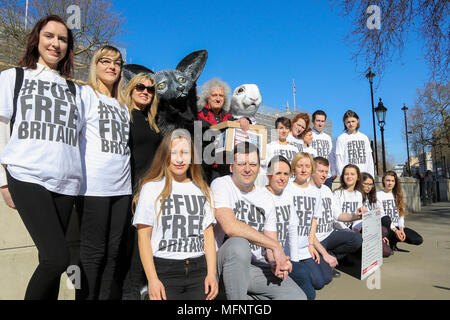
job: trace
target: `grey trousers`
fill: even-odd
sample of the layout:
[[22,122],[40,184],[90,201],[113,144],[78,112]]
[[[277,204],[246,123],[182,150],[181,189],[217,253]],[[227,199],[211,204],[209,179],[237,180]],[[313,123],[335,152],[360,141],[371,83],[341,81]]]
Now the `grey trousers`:
[[263,262],[251,263],[251,252],[248,240],[238,237],[231,237],[220,247],[217,257],[218,276],[223,279],[227,300],[247,300],[251,299],[260,300],[307,300],[306,295],[298,285],[289,277],[285,280],[281,280],[273,274],[269,265]]

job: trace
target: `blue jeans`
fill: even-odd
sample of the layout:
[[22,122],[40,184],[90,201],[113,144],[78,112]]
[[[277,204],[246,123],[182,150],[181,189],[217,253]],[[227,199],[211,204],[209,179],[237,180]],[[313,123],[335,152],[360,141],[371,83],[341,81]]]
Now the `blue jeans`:
[[291,261],[292,265],[292,271],[289,275],[295,282],[304,292],[306,295],[308,300],[314,300],[316,295],[315,290],[312,283],[311,271],[302,260],[298,262]]
[[289,277],[284,280],[277,278],[271,271],[269,264],[265,263],[251,263],[252,256],[248,240],[240,237],[231,237],[223,243],[218,252],[217,259],[218,276],[223,280],[227,299],[232,300],[262,299],[279,300],[306,300],[305,293]]
[[356,251],[361,247],[362,243],[362,236],[354,231],[348,230],[334,230],[327,238],[321,241],[322,246],[328,251],[330,251],[338,258],[342,258],[345,254],[352,253]]
[[324,261],[323,257],[319,253],[320,257],[320,261],[321,262],[317,263],[311,258],[300,261],[305,265],[306,265],[310,272],[311,279],[312,285],[314,289],[319,290],[332,281],[332,269],[328,263]]

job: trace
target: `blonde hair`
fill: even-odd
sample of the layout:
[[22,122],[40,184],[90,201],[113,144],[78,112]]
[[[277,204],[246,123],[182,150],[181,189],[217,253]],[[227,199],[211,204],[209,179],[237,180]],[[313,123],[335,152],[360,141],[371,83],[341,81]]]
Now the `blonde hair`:
[[[99,92],[100,86],[100,81],[97,76],[96,67],[99,59],[108,55],[115,56],[115,59],[120,58],[123,65],[122,54],[117,48],[107,45],[103,46],[96,50],[91,60],[89,71],[88,85],[94,89],[94,90]],[[121,105],[123,105],[123,94],[122,89],[123,85],[122,68],[121,68],[119,77],[114,84],[112,92],[112,97],[118,100]]]
[[195,149],[189,133],[183,129],[177,129],[168,133],[163,139],[156,152],[150,168],[146,174],[140,179],[138,191],[134,197],[132,203],[133,213],[139,200],[141,188],[148,182],[159,181],[165,178],[165,184],[162,191],[155,200],[155,209],[159,198],[161,205],[156,217],[156,222],[158,220],[163,208],[164,201],[169,197],[172,190],[172,184],[173,176],[169,168],[171,160],[171,144],[173,140],[181,138],[185,139],[190,143],[191,149],[191,162],[187,174],[194,184],[202,191],[210,205],[212,211],[213,206],[213,200],[211,190],[203,178],[201,164],[197,164],[193,163]]
[[298,152],[293,158],[291,162],[291,171],[295,176],[295,168],[299,160],[303,158],[308,158],[310,161],[312,170],[311,174],[314,174],[316,169],[316,165],[312,157],[309,153],[299,152]]
[[[150,75],[143,73],[139,73],[134,77],[130,80],[124,91],[123,96],[123,104],[127,105],[129,110],[130,117],[130,121],[133,122],[132,112],[136,105],[132,97],[133,90],[135,90],[135,86],[139,83],[141,83],[145,80],[149,80],[154,88],[156,83]],[[159,100],[156,88],[155,89],[152,100],[148,109],[147,118],[150,126],[155,132],[159,133],[160,131],[156,123],[156,116],[158,109],[158,104]]]

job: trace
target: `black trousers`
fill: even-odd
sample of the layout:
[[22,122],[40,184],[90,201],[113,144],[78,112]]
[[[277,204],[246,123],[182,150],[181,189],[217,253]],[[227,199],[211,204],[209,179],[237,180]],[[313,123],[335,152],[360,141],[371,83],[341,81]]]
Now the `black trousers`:
[[[399,240],[396,235],[391,229],[390,227],[391,223],[391,219],[389,216],[385,216],[381,218],[382,226],[386,227],[388,231],[387,238],[388,238],[390,247],[393,248],[399,241]],[[406,237],[404,241],[405,243],[414,245],[418,245],[422,244],[423,240],[422,236],[412,229],[405,227],[404,230]]]
[[118,196],[105,197],[87,196],[77,197],[76,206],[80,219],[80,268],[82,273],[81,282],[81,288],[77,289],[76,294],[76,300],[121,299],[120,281],[117,268],[119,257],[119,250],[121,242],[125,229],[130,202],[130,195]]
[[70,255],[65,236],[72,211],[75,197],[52,192],[37,184],[20,181],[13,178],[6,169],[7,175],[8,187],[19,214],[27,229],[39,253],[39,263],[30,280],[27,287],[25,297],[26,300],[56,300],[58,297],[61,274],[66,271],[70,261]]
[[207,273],[207,267],[205,255],[196,258],[183,260],[163,259],[154,257],[155,266],[158,277],[163,284],[165,289],[167,300],[205,300],[206,296],[204,292],[205,288],[204,283]]

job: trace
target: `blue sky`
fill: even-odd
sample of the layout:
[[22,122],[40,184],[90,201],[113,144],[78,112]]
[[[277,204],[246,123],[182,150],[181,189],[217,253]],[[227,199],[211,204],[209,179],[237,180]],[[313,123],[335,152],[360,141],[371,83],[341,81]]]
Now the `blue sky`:
[[[328,1],[230,1],[132,1],[114,0],[114,6],[127,20],[123,27],[128,33],[119,39],[127,48],[127,62],[142,64],[154,70],[174,68],[183,57],[195,50],[208,49],[208,60],[204,70],[198,81],[200,86],[212,77],[219,77],[228,83],[232,89],[243,83],[254,83],[259,86],[264,104],[273,108],[284,108],[287,100],[293,106],[292,82],[295,78],[297,107],[310,112],[320,108],[326,111],[333,124],[333,137],[337,137],[343,130],[342,117],[346,110],[351,109],[359,113],[361,124],[361,132],[373,137],[370,91],[368,80],[359,74],[364,70],[364,64],[356,65],[351,58],[355,48],[348,46],[344,40],[350,29],[351,19],[340,16],[337,8],[332,9]],[[388,110],[385,131],[386,152],[399,164],[406,160],[406,144],[403,138],[404,127],[403,102],[412,109],[416,96],[416,91],[428,81],[428,71],[422,54],[421,43],[411,36],[406,45],[401,60],[397,55],[387,67],[383,78],[375,77],[374,96],[375,106],[380,96]],[[377,125],[377,139],[382,139]]]

